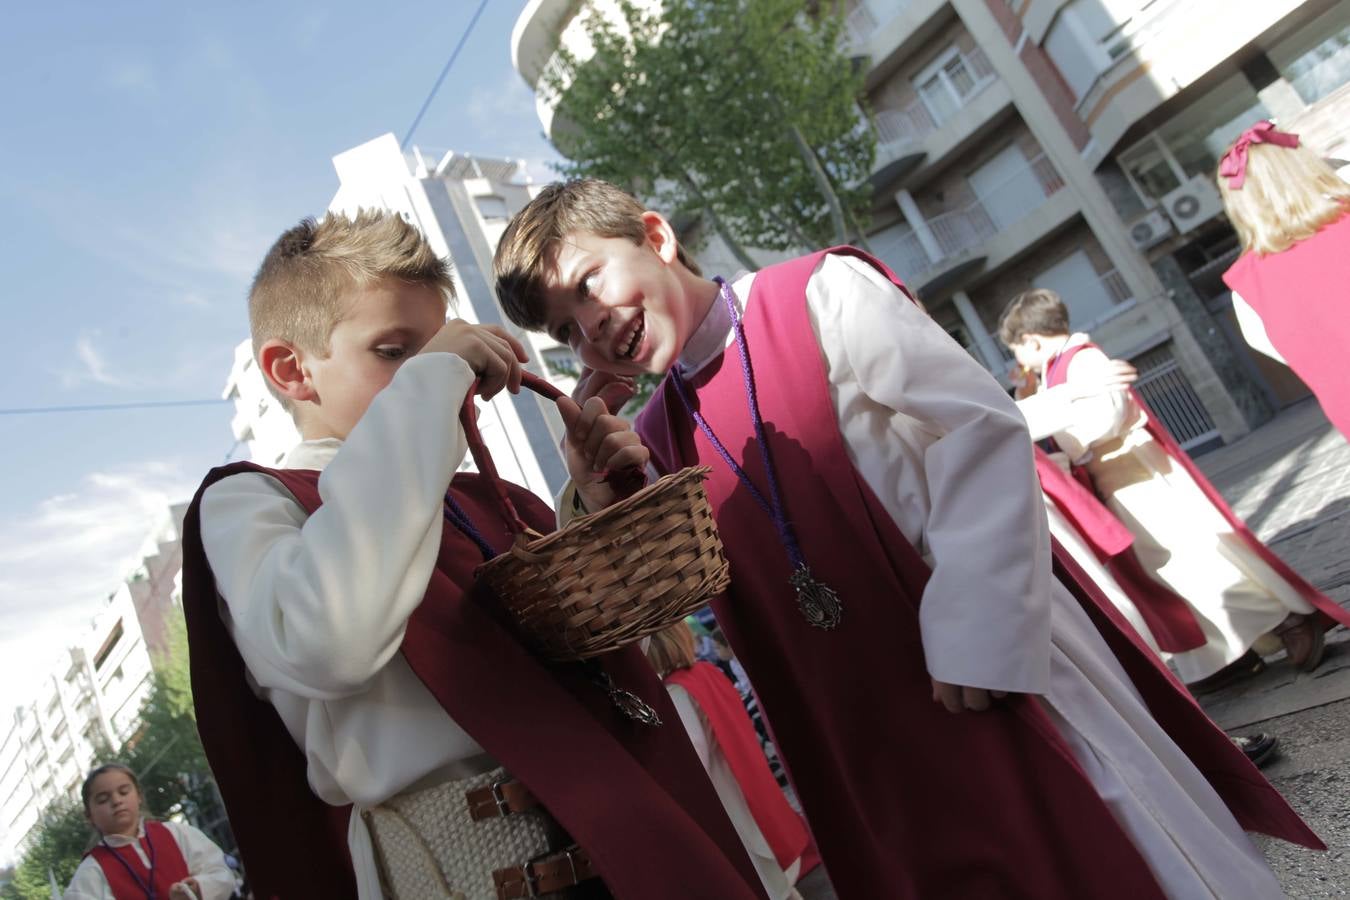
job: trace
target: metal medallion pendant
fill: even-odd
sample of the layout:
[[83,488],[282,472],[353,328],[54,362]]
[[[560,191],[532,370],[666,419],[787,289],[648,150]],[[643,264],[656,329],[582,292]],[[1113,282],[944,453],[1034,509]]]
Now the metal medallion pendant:
[[789,580],[796,592],[799,609],[809,624],[824,630],[831,630],[838,626],[842,613],[842,605],[835,591],[813,577],[808,566],[803,563],[797,566]]
[[653,727],[663,725],[662,721],[654,709],[634,693],[619,687],[608,673],[603,671],[594,661],[589,661],[588,667],[596,684],[605,690],[611,702],[627,718],[639,724]]

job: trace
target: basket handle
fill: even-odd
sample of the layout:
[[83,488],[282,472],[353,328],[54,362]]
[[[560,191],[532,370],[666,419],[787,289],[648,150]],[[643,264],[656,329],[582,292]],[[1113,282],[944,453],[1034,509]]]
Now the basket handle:
[[[524,534],[529,528],[518,514],[498,473],[477,426],[475,398],[480,379],[475,379],[466,394],[460,413],[460,419],[471,455],[479,471],[492,484],[511,534]],[[565,395],[556,386],[539,376],[526,370],[522,370],[522,387],[527,388],[550,400],[555,400]]]

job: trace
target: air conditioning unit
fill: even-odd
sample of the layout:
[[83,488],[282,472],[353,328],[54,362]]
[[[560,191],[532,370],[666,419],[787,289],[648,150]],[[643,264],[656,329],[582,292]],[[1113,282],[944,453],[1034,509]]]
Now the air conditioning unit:
[[1217,189],[1206,175],[1194,176],[1181,187],[1165,196],[1162,201],[1164,208],[1180,234],[1184,234],[1222,212],[1222,202]]
[[1128,226],[1131,239],[1136,248],[1140,250],[1145,250],[1159,243],[1173,233],[1173,226],[1165,214],[1159,209],[1154,209]]

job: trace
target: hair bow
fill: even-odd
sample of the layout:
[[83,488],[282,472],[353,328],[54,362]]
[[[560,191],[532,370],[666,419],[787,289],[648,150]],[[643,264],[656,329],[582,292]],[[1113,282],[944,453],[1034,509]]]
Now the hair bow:
[[1254,143],[1268,143],[1290,148],[1299,146],[1299,135],[1278,131],[1270,120],[1263,120],[1246,129],[1221,159],[1218,171],[1220,177],[1228,178],[1229,187],[1234,190],[1241,189],[1245,181],[1249,146]]

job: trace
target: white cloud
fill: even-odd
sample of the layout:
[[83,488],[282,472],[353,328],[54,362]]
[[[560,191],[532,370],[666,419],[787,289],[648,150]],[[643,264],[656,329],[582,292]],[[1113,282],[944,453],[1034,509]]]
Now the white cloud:
[[88,381],[107,386],[121,388],[136,387],[136,381],[128,376],[112,373],[103,355],[95,345],[93,336],[85,334],[78,337],[75,342],[75,358],[83,365],[81,369],[72,371],[68,370],[63,373],[63,381],[68,386],[74,386]]
[[0,526],[0,711],[20,703],[60,657],[65,647],[77,642],[87,627],[88,620],[139,562],[139,553],[149,533],[162,522],[169,504],[189,498],[194,486],[177,465],[165,462],[151,462],[87,475],[77,491],[50,497]]

